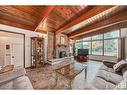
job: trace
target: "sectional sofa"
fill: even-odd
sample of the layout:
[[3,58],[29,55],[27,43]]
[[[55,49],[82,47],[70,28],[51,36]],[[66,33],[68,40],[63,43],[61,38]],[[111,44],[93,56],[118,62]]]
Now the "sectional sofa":
[[98,71],[98,72],[92,82],[86,83],[85,89],[99,89],[103,90],[106,89],[110,90],[117,89],[123,89],[121,90],[126,89],[127,91],[127,65],[122,68],[121,71],[118,72],[114,71],[113,66],[117,63],[105,61],[104,60],[103,64]]

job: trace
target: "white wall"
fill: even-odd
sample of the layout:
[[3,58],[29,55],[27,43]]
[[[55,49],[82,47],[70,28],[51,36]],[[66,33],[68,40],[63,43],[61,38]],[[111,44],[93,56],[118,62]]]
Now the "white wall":
[[25,64],[26,62],[25,67],[30,67],[31,63],[31,41],[30,37],[39,37],[37,36],[42,37],[44,37],[46,41],[46,39],[47,35],[45,34],[39,33],[32,31],[27,30],[14,27],[4,25],[0,24],[0,30],[5,30],[6,31],[18,33],[22,33],[25,34]]

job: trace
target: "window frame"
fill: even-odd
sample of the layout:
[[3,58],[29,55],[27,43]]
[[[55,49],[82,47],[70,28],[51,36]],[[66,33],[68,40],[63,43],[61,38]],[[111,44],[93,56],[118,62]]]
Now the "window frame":
[[[104,50],[105,47],[104,47],[105,45],[104,45],[104,42],[105,40],[114,40],[114,39],[118,39],[118,44],[119,44],[119,39],[121,39],[121,30],[119,29],[119,30],[114,30],[114,31],[119,31],[119,37],[113,37],[113,38],[104,38],[104,35],[105,33],[102,34],[98,34],[98,35],[102,35],[103,38],[102,39],[92,39],[92,36],[90,36],[91,39],[90,40],[83,40],[83,39],[82,40],[75,43],[78,43],[81,42],[82,43],[82,48],[83,48],[83,42],[90,42],[91,43],[91,47],[90,48],[91,49],[89,53],[89,54],[94,56],[95,55],[96,56],[118,57],[118,56],[109,56],[109,55],[105,55],[105,51]],[[92,43],[93,41],[102,41],[102,55],[99,55],[99,54],[94,54],[92,53],[92,49],[93,47],[92,47]],[[118,48],[118,50],[119,50],[119,45],[118,46],[117,48]],[[119,55],[119,51],[117,55]],[[110,31],[110,32],[113,32],[113,31]],[[107,32],[106,32],[107,33]]]
[[[83,42],[88,42],[88,43],[90,42],[90,51],[89,51],[89,54],[92,54],[92,48],[91,48],[92,46],[91,46],[92,45],[92,42],[91,39],[90,40],[82,41],[82,48],[83,48]],[[92,38],[92,37],[91,37]]]
[[[121,37],[115,37],[115,38],[104,39],[104,42],[105,40],[114,40],[117,39],[118,40],[118,44],[119,44],[119,40]],[[118,56],[109,56],[109,55],[105,55],[105,53],[103,54],[103,56],[108,56],[108,57],[118,57]],[[104,50],[105,47],[103,48],[103,52],[106,52]],[[118,50],[119,50],[119,45],[118,45],[118,47],[117,46]],[[119,55],[119,51],[118,51],[118,54],[117,55]],[[103,45],[105,46],[103,42]]]

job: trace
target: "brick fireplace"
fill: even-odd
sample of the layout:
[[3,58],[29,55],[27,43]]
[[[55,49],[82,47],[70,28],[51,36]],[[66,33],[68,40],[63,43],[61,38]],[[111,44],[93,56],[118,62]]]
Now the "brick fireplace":
[[[69,40],[67,36],[63,34],[57,34],[56,37],[56,50],[55,48],[56,52],[56,58],[60,58],[67,57],[69,54]],[[61,40],[62,40],[62,41],[61,42]]]
[[47,57],[48,61],[50,59],[62,58],[60,57],[64,58],[62,57],[67,57],[69,54],[69,38],[66,36],[68,35],[60,34],[55,35],[54,33],[50,32],[48,32],[48,42],[47,53]]

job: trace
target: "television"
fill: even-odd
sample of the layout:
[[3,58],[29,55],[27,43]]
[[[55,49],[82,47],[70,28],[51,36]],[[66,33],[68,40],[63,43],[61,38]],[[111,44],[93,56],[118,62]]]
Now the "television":
[[88,55],[89,53],[89,49],[78,49],[78,55]]

